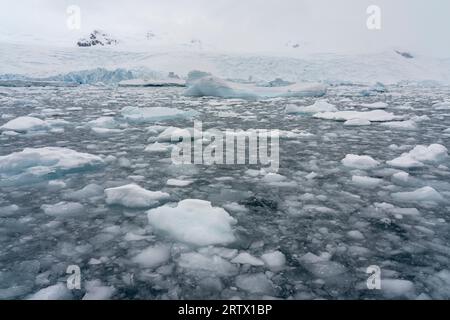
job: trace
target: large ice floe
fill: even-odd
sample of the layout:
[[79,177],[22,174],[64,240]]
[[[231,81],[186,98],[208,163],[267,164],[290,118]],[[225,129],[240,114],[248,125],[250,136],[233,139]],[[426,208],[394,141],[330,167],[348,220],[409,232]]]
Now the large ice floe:
[[398,157],[386,163],[394,167],[403,168],[408,168],[421,167],[425,165],[425,163],[438,163],[448,159],[448,150],[445,146],[438,144],[433,144],[429,146],[419,145],[407,153],[403,153],[400,157]]
[[9,121],[0,127],[0,131],[6,132],[11,131],[11,132],[24,133],[45,131],[52,130],[56,129],[67,124],[67,122],[63,120],[52,119],[48,120],[43,120],[35,117],[27,116],[22,116]]
[[121,113],[122,117],[127,121],[137,123],[141,123],[162,121],[166,120],[184,118],[189,118],[197,114],[194,110],[186,111],[174,108],[164,107],[133,107],[130,106],[122,108]]
[[263,87],[250,84],[245,84],[228,81],[212,76],[205,76],[191,83],[185,92],[185,95],[198,97],[205,96],[210,96],[226,98],[259,99],[257,98],[293,97],[319,97],[326,94],[326,86],[319,84],[304,84],[298,83],[286,86],[278,87]]
[[210,202],[202,200],[192,199],[186,199],[178,203],[176,207],[165,205],[148,211],[148,219],[150,224],[155,228],[166,233],[177,240],[186,243],[203,246],[217,244],[226,244],[235,241],[235,238],[232,227],[237,221],[232,217],[223,209],[219,207],[213,207]]
[[401,119],[401,116],[397,116],[392,113],[381,110],[374,110],[370,111],[348,111],[326,112],[322,112],[314,114],[313,117],[327,120],[346,121],[356,119],[362,120],[366,120],[372,122],[383,122],[390,121],[398,119]]
[[59,147],[44,147],[40,148],[25,148],[23,151],[15,152],[5,156],[0,156],[0,186],[4,186],[35,182],[45,178],[56,178],[64,174],[84,170],[102,165],[104,162],[101,157],[91,154],[78,152],[71,149]]
[[113,205],[115,204],[120,205],[131,208],[146,208],[151,207],[157,205],[160,201],[168,199],[170,197],[169,194],[161,191],[150,191],[143,188],[135,184],[129,184],[123,186],[112,188],[105,189],[106,200],[107,204]]
[[311,113],[330,112],[334,112],[339,110],[334,106],[336,105],[331,104],[326,100],[317,100],[313,105],[307,106],[299,106],[292,104],[286,106],[285,112],[288,113]]

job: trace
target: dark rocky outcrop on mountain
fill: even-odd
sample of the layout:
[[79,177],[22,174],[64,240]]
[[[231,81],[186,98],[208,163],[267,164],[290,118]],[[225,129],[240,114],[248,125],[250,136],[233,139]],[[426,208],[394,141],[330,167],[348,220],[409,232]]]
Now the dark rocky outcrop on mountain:
[[115,45],[119,42],[106,33],[99,30],[94,30],[89,36],[88,38],[83,38],[78,41],[77,44],[80,47],[103,46],[108,45]]

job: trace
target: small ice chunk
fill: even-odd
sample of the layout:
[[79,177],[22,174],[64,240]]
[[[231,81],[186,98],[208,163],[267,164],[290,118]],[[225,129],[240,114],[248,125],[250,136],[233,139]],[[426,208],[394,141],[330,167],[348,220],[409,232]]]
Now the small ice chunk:
[[178,265],[183,268],[188,269],[192,271],[202,272],[206,272],[208,274],[213,274],[221,276],[229,276],[233,275],[237,273],[237,267],[229,262],[223,258],[217,255],[210,256],[195,252],[181,254],[178,261]]
[[122,186],[113,188],[105,189],[106,200],[107,204],[112,205],[116,204],[131,208],[144,208],[153,206],[158,204],[160,201],[168,199],[170,197],[168,193],[163,192],[159,191],[150,191],[143,188],[135,184],[130,184]]
[[352,239],[357,240],[364,240],[365,237],[364,236],[360,231],[356,230],[352,230],[348,232],[347,231],[347,235]]
[[262,180],[267,183],[272,183],[281,182],[287,179],[286,178],[286,177],[282,175],[275,173],[270,172],[264,176]]
[[217,244],[226,244],[235,241],[232,226],[237,222],[224,209],[217,207],[213,207],[210,202],[196,199],[187,199],[179,202],[175,208],[168,205],[162,206],[148,211],[148,219],[150,224],[157,229],[166,232],[174,238],[180,241],[202,246]]
[[171,147],[169,144],[164,143],[154,142],[154,143],[147,146],[144,150],[146,152],[148,152],[157,153],[170,151]]
[[350,154],[347,154],[345,158],[341,161],[344,166],[352,168],[359,169],[363,170],[370,169],[377,167],[380,163],[372,158],[372,157],[364,155],[362,156]]
[[82,300],[108,300],[112,297],[116,290],[113,286],[105,286],[98,280],[93,280],[91,281],[87,281],[85,285],[86,290],[86,294],[83,296]]
[[402,121],[397,121],[389,122],[385,122],[380,125],[393,129],[404,130],[413,130],[417,129],[417,125],[415,121],[409,120],[406,120]]
[[146,107],[144,108],[128,106],[129,107],[125,107],[121,110],[121,114],[124,119],[130,122],[139,123],[154,122],[182,118],[189,118],[197,114],[195,111],[186,111],[174,108],[164,107]]
[[346,268],[341,264],[337,262],[329,260],[329,257],[317,256],[311,253],[308,253],[299,258],[300,264],[308,271],[316,277],[321,278],[333,278],[347,272]]
[[82,201],[90,198],[98,196],[102,196],[104,193],[104,188],[96,184],[92,183],[87,185],[83,188],[79,190],[69,192],[65,193],[64,197],[67,199]]
[[363,107],[373,109],[384,109],[388,107],[388,104],[384,102],[375,102],[373,103],[364,103],[360,105]]
[[264,273],[257,273],[255,274],[243,274],[236,277],[235,282],[237,287],[241,289],[250,293],[257,294],[263,294],[270,295],[274,294],[274,287],[272,282],[267,277]]
[[424,201],[435,202],[440,202],[444,200],[441,194],[433,188],[429,186],[424,187],[411,192],[401,192],[393,193],[392,196],[395,200],[406,202],[420,202]]
[[406,280],[394,279],[381,279],[381,290],[384,296],[390,299],[399,298],[411,298],[415,296],[415,291],[414,284],[410,281]]
[[328,112],[332,112],[337,111],[337,109],[333,104],[329,104],[327,100],[318,100],[312,105],[308,106],[304,106],[288,105],[285,110],[286,113],[309,113]]
[[394,182],[408,182],[409,178],[409,173],[402,171],[400,172],[396,172],[398,173],[393,174],[392,178]]
[[42,289],[28,297],[28,300],[67,300],[72,299],[72,295],[70,291],[65,283],[59,283]]
[[260,266],[264,265],[264,262],[262,260],[255,257],[247,252],[240,252],[236,257],[231,260],[232,263],[245,264],[247,264],[255,266]]
[[53,205],[42,205],[41,208],[44,212],[45,214],[57,217],[67,217],[76,216],[84,212],[85,210],[84,206],[82,204],[75,202],[60,202]]
[[116,128],[119,124],[118,123],[114,118],[115,117],[108,116],[104,116],[88,122],[88,125],[93,128],[97,128],[112,129]]
[[170,179],[169,179],[168,178],[167,185],[171,186],[180,187],[184,187],[189,185],[193,183],[193,181],[189,180]]
[[286,258],[284,254],[282,252],[278,251],[271,251],[273,252],[268,252],[262,255],[261,258],[264,262],[267,267],[272,271],[276,272],[282,270],[284,267],[286,263]]
[[314,114],[313,117],[321,119],[341,121],[345,121],[355,119],[363,120],[367,120],[371,122],[382,122],[395,120],[401,118],[389,112],[382,110],[373,110],[365,112],[355,111],[347,111],[327,112],[323,112]]
[[360,187],[369,189],[374,188],[380,185],[381,184],[383,180],[381,179],[363,176],[352,176],[352,183]]
[[158,245],[154,246],[151,246],[145,249],[133,258],[132,261],[144,267],[149,268],[154,268],[166,263],[170,257],[170,247],[165,245]]

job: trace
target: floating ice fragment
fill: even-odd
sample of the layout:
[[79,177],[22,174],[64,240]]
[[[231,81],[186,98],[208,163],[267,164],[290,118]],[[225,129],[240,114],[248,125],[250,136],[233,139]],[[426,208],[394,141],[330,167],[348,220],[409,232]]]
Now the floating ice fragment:
[[41,208],[44,212],[45,214],[57,217],[69,217],[76,216],[84,212],[85,210],[84,206],[82,204],[75,202],[61,202],[51,205],[42,205]]
[[255,266],[260,266],[264,265],[264,262],[262,260],[255,257],[247,252],[240,252],[236,257],[231,260],[232,263],[245,264],[247,264]]
[[115,204],[120,205],[131,208],[145,208],[157,205],[160,201],[168,199],[170,197],[167,193],[159,191],[150,191],[143,188],[135,184],[129,184],[123,186],[112,188],[105,189],[106,200],[107,204],[111,205]]
[[77,152],[71,149],[58,147],[45,147],[41,148],[25,148],[23,151],[15,152],[5,156],[0,156],[0,186],[22,184],[35,182],[45,177],[58,177],[63,174],[74,172],[78,170],[92,168],[103,164],[104,162],[101,157],[90,154]]
[[444,161],[448,158],[448,152],[447,148],[442,145],[438,144],[433,144],[429,146],[421,145],[416,146],[411,152],[404,153],[399,157],[387,162],[387,164],[395,167],[404,168],[409,168],[420,167],[424,166],[424,163],[436,163]]
[[178,263],[179,266],[186,269],[197,272],[205,272],[209,275],[213,274],[221,276],[230,276],[236,274],[238,270],[237,267],[218,255],[214,255],[210,256],[195,252],[181,254]]
[[93,280],[91,281],[87,281],[85,285],[86,290],[86,294],[83,296],[82,300],[108,300],[112,297],[116,290],[113,286],[108,286],[102,285],[101,281],[99,280]]
[[347,111],[327,112],[317,113],[313,115],[313,117],[321,119],[341,121],[345,121],[354,119],[365,120],[372,122],[382,122],[395,120],[400,118],[400,116],[395,116],[394,114],[387,112],[383,110],[374,110],[365,112],[355,111]]
[[59,283],[42,289],[28,297],[28,300],[67,300],[72,299],[72,295],[70,291],[65,283]]
[[430,186],[428,186],[409,192],[401,192],[393,193],[392,196],[395,200],[407,202],[420,202],[424,201],[431,202],[440,202],[444,200],[444,199],[440,193]]
[[347,154],[345,158],[341,161],[344,166],[352,168],[359,169],[363,170],[370,169],[377,167],[380,163],[372,158],[372,157],[364,155],[362,156],[350,154]]
[[307,106],[299,106],[291,104],[286,107],[285,112],[289,114],[290,113],[312,113],[327,112],[331,112],[338,111],[336,107],[332,104],[328,103],[328,101],[326,100],[317,100],[313,105]]
[[172,237],[180,241],[201,246],[224,243],[223,244],[234,242],[235,238],[231,226],[237,222],[224,209],[217,207],[212,207],[211,202],[194,199],[186,199],[178,203],[176,207],[165,205],[148,211],[148,219],[150,224],[155,228],[168,233]]
[[157,245],[155,246],[151,246],[145,249],[133,258],[132,261],[146,268],[154,268],[159,266],[165,263],[169,260],[170,256],[170,247],[166,245]]
[[284,254],[282,252],[278,251],[271,251],[273,252],[268,252],[262,255],[261,258],[264,262],[267,267],[272,271],[276,272],[282,270],[284,267],[286,263],[286,258]]
[[174,119],[183,118],[189,118],[197,114],[194,110],[186,111],[174,108],[164,107],[149,107],[141,108],[128,106],[130,107],[124,107],[121,111],[122,116],[125,120],[136,123],[154,122]]

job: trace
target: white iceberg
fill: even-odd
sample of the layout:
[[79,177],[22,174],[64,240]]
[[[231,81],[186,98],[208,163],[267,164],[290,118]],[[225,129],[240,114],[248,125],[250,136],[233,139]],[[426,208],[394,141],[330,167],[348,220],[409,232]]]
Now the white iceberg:
[[232,227],[237,221],[227,213],[224,209],[217,207],[213,207],[210,202],[196,199],[186,199],[178,203],[176,207],[165,205],[148,211],[148,219],[150,224],[155,228],[165,232],[179,241],[191,244],[202,246],[218,244],[226,244],[235,241],[235,237],[233,233]]
[[107,204],[112,205],[116,204],[124,206],[130,208],[146,208],[151,207],[157,205],[160,201],[168,199],[170,197],[167,193],[159,191],[150,191],[143,188],[135,184],[129,184],[123,186],[112,188],[105,189],[106,201]]
[[399,157],[387,162],[387,164],[394,167],[403,168],[407,168],[422,167],[426,163],[438,163],[448,159],[448,150],[445,146],[438,144],[433,144],[429,146],[421,145],[416,146],[411,152],[404,153]]
[[251,99],[264,98],[287,97],[319,97],[325,95],[326,91],[326,86],[319,84],[298,84],[300,83],[282,87],[261,87],[250,84],[244,84],[231,82],[212,76],[205,76],[192,83],[185,92],[185,95],[198,97],[205,96],[210,96],[226,98],[234,98]]
[[80,170],[84,170],[96,167],[105,163],[103,159],[98,156],[86,153],[81,153],[68,148],[56,147],[44,147],[40,148],[25,148],[23,151],[15,152],[5,156],[0,156],[0,186],[12,185],[35,182],[46,177],[49,178],[58,177],[62,174],[76,172]]

